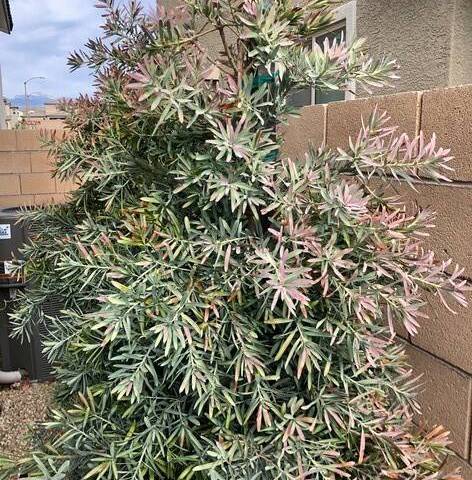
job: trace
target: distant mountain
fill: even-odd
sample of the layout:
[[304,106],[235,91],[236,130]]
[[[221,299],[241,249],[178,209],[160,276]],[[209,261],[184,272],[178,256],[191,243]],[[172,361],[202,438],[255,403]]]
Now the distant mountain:
[[[37,94],[29,95],[29,101],[28,103],[30,107],[38,107],[42,106],[47,102],[54,100],[54,98],[44,95]],[[24,95],[16,95],[16,96],[8,99],[11,103],[13,105],[21,108],[25,106],[25,99]]]

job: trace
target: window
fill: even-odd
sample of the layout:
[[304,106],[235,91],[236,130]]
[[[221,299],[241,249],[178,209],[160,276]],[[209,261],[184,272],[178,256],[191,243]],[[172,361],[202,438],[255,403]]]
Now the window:
[[[312,104],[324,104],[332,102],[345,100],[346,93],[344,91],[336,90],[330,90],[315,88],[312,94],[314,98],[310,99]],[[336,39],[339,43],[342,39],[346,39],[346,28],[345,23],[334,25],[332,30],[318,36],[314,40],[321,48],[326,38],[331,43]]]
[[[313,47],[315,43],[322,46],[326,38],[331,42],[344,38],[348,45],[353,41],[356,35],[356,0],[353,0],[335,9],[335,20],[331,26],[313,39]],[[295,92],[291,94],[289,101],[291,105],[298,107],[317,104],[323,104],[352,98],[352,93],[343,91],[334,91],[322,90],[315,88],[307,88]]]

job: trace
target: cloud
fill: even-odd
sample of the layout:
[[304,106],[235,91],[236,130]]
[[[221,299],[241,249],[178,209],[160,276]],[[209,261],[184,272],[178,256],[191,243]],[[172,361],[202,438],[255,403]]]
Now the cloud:
[[[71,51],[82,47],[88,39],[98,35],[102,12],[94,7],[95,0],[10,0],[14,25],[13,33],[9,36],[0,33],[0,65],[2,69],[4,95],[10,97],[23,94],[23,82],[33,76],[46,76],[47,80],[36,80],[29,84],[29,92],[37,92],[54,97],[73,97],[79,94],[92,91],[92,81],[89,74],[85,69],[70,74],[67,64],[67,57]],[[144,4],[150,4],[152,0],[145,0]]]

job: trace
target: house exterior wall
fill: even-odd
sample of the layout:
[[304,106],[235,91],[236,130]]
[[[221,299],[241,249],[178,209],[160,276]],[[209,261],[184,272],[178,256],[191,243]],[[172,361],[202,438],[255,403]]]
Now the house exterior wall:
[[[220,37],[218,32],[209,32],[207,36],[202,37],[201,42],[207,50],[208,54],[213,58],[217,57],[219,53],[222,49],[222,45]],[[161,4],[167,9],[171,9],[177,6],[184,4],[184,0],[161,0]],[[228,42],[235,38],[231,33],[232,32],[227,32],[228,38]]]
[[[332,147],[348,147],[348,138],[357,136],[362,117],[367,118],[377,104],[381,111],[386,110],[391,118],[391,124],[400,126],[400,131],[412,136],[423,130],[428,137],[437,132],[439,145],[452,149],[455,158],[450,165],[455,168],[450,183],[435,183],[426,178],[419,179],[413,190],[404,183],[393,181],[384,182],[383,186],[388,192],[401,194],[409,206],[416,202],[422,207],[430,207],[437,212],[436,229],[432,231],[428,244],[436,253],[440,259],[451,257],[465,268],[464,278],[472,279],[472,163],[472,85],[459,87],[410,92],[302,108],[300,117],[291,119],[289,123],[281,132],[285,137],[284,154],[293,158],[303,156],[310,141],[316,146],[323,142]],[[471,434],[472,430],[472,304],[470,309],[459,308],[457,314],[450,313],[435,297],[428,297],[426,311],[430,318],[422,322],[422,327],[416,337],[410,337],[401,326],[396,327],[399,338],[405,343],[408,356],[415,372],[422,377],[419,399],[424,413],[422,420],[428,425],[442,424],[451,431],[452,449],[457,455],[448,459],[450,466],[462,466],[465,480],[472,480]]]
[[405,91],[445,86],[449,84],[449,62],[451,51],[451,42],[452,28],[454,16],[455,0],[423,0],[419,1],[403,0],[358,0],[357,7],[357,21],[358,37],[367,38],[369,53],[374,56],[387,54],[396,59],[400,67],[400,80],[395,83],[397,91]]
[[427,89],[468,83],[472,78],[472,50],[470,46],[472,30],[472,2],[468,0],[423,0],[419,1],[403,0],[357,0],[357,36],[366,38],[369,52],[373,56],[387,54],[398,61],[400,68],[400,79],[395,83],[396,91],[406,91]]
[[[401,78],[395,82],[395,92],[422,90],[470,83],[472,76],[472,50],[470,46],[472,39],[472,0],[464,0],[346,0],[343,4],[354,4],[356,13],[355,28],[357,37],[367,38],[368,53],[376,58],[386,54],[397,60],[400,68],[399,74]],[[209,52],[216,56],[221,49],[221,44],[217,33],[213,33],[204,40]],[[170,7],[180,4],[182,0],[162,0],[165,6]],[[392,89],[382,89],[378,94],[392,93]]]
[[12,106],[9,102],[4,101],[4,105],[5,119],[6,120],[4,128],[9,129],[13,129],[17,127],[23,116],[23,112],[17,107]]
[[454,17],[454,24],[452,40],[449,75],[449,85],[457,85],[470,83],[472,76],[472,51],[470,47],[472,39],[472,4],[471,0],[457,0]]
[[46,102],[44,106],[44,112],[46,116],[57,114],[59,112],[58,105],[56,102]]
[[6,112],[5,105],[3,99],[3,84],[2,77],[1,64],[0,67],[0,129],[4,129],[7,128],[6,121]]
[[53,130],[57,129],[62,130],[65,128],[65,123],[63,119],[55,118],[51,118],[44,116],[34,116],[27,119],[24,116],[22,119],[24,122],[22,126],[23,128],[39,130],[43,130],[44,129],[49,130]]

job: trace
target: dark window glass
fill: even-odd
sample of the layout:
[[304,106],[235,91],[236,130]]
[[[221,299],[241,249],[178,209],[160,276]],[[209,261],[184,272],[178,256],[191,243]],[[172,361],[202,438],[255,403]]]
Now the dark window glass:
[[338,43],[342,40],[346,41],[346,27],[343,25],[338,28],[329,31],[324,34],[317,36],[315,40],[317,44],[321,47],[323,47],[324,42],[327,38],[331,45],[336,39]]
[[[310,87],[301,89],[293,90],[290,94],[288,98],[288,104],[294,107],[301,107],[311,105],[312,101],[312,92]],[[309,41],[304,43],[304,47],[308,50],[311,50],[312,46],[311,38]]]
[[311,105],[311,88],[304,88],[306,89],[301,89],[293,91],[290,94],[288,100],[289,105],[296,107],[301,107]]
[[[324,104],[336,101],[340,101],[345,100],[345,91],[321,89],[316,88],[315,95],[315,104]],[[316,43],[322,48],[324,43],[327,38],[331,45],[336,39],[339,42],[346,39],[346,30],[345,25],[341,27],[336,29],[319,36],[315,38]]]
[[[324,104],[332,102],[345,100],[345,91],[336,91],[316,88],[315,93],[315,104]],[[289,104],[295,107],[301,107],[311,105],[312,101],[312,93],[311,88],[306,88],[304,89],[296,90],[291,93],[288,100]],[[323,43],[327,38],[330,44],[336,39],[339,43],[342,39],[346,40],[346,29],[344,25],[316,37],[315,41],[319,46],[323,48]]]

